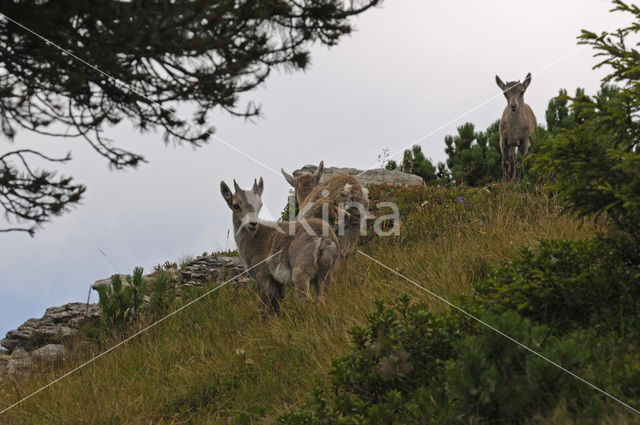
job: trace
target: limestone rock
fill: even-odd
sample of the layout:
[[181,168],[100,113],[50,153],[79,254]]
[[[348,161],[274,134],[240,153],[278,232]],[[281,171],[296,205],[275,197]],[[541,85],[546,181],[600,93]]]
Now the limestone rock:
[[[102,279],[95,281],[92,285],[92,289],[96,291],[99,287],[104,286],[111,285],[111,277],[107,277],[109,278]],[[121,274],[120,276],[123,286],[127,286],[129,285],[126,279],[126,275]]]
[[8,375],[22,373],[26,372],[30,368],[32,361],[31,357],[27,351],[21,348],[18,348],[12,352],[8,362],[6,366],[6,374]]
[[[179,286],[180,290],[187,287],[198,286],[203,286],[209,282],[213,281],[221,283],[246,270],[241,257],[225,256],[213,254],[214,255],[202,256],[197,258],[184,266],[180,273],[180,278],[181,282]],[[250,279],[247,275],[242,275],[235,280],[233,284],[242,286],[247,284]]]
[[99,304],[72,303],[61,306],[48,308],[42,318],[38,319],[33,318],[28,320],[16,329],[8,332],[5,338],[0,341],[0,345],[8,350],[13,354],[16,349],[21,348],[25,350],[39,348],[37,345],[45,345],[53,341],[59,341],[77,333],[82,322],[88,319],[100,317]]
[[[354,176],[365,186],[380,184],[393,185],[421,185],[425,183],[422,178],[415,175],[402,172],[398,170],[389,170],[382,168],[377,168],[365,171],[363,174],[361,170],[351,168],[325,167],[321,177],[321,182],[332,176],[339,174],[346,174]],[[308,173],[313,173],[317,170],[317,165],[306,165],[300,169],[294,171],[293,175],[297,177],[301,174]]]
[[49,344],[30,352],[31,356],[38,359],[48,361],[54,360],[61,357],[64,351],[62,344]]

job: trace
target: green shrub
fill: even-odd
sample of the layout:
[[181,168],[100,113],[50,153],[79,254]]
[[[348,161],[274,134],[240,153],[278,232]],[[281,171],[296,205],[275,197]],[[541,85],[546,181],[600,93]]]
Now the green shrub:
[[617,329],[620,325],[620,316],[626,317],[625,326],[640,329],[640,267],[633,243],[625,238],[597,238],[592,240],[570,241],[542,241],[538,249],[523,248],[519,258],[491,272],[488,278],[476,285],[475,291],[483,297],[482,302],[497,312],[511,309],[540,323],[547,324],[556,331],[566,331],[575,327],[604,326],[608,329]]
[[570,209],[584,216],[607,215],[617,227],[634,237],[636,244],[640,245],[640,125],[638,118],[638,106],[640,102],[640,73],[638,67],[640,52],[634,46],[640,31],[640,8],[623,0],[613,0],[613,10],[624,13],[630,18],[620,29],[598,34],[584,29],[579,39],[581,43],[592,47],[599,58],[596,67],[601,67],[609,73],[603,78],[600,91],[595,96],[587,96],[582,92],[576,93],[565,115],[573,116],[571,128],[559,132],[550,140],[545,143],[539,155],[534,158],[533,168],[552,177],[552,188]]
[[459,316],[434,316],[423,303],[411,305],[407,297],[402,297],[394,308],[388,308],[379,301],[375,312],[369,316],[367,328],[354,327],[351,332],[353,343],[350,354],[333,360],[331,397],[326,397],[321,390],[316,391],[313,402],[306,410],[282,416],[279,422],[285,424],[374,424],[439,423],[439,419],[446,416],[447,410],[442,407],[447,405],[443,382],[447,362],[453,354],[453,342],[460,338],[467,325]]
[[440,162],[434,165],[430,159],[425,157],[420,145],[415,145],[410,149],[405,150],[402,163],[399,165],[393,160],[389,161],[385,168],[391,170],[397,169],[403,172],[416,175],[422,178],[426,185],[435,185],[446,184],[451,181],[451,177],[444,163]]
[[[449,380],[452,398],[460,401],[459,411],[463,413],[468,423],[490,423],[495,420],[507,423],[523,423],[530,419],[534,413],[543,414],[552,411],[560,400],[569,400],[568,404],[580,408],[592,400],[593,392],[579,381],[491,329],[482,327],[478,335],[472,335],[454,343],[457,353],[457,360],[450,362]],[[575,370],[584,364],[588,355],[580,343],[573,340],[553,340],[546,327],[534,325],[514,312],[506,312],[496,317],[484,317],[485,321],[525,345],[571,370]]]
[[405,297],[393,309],[378,303],[375,312],[368,317],[367,327],[352,328],[352,346],[348,355],[333,360],[331,389],[317,389],[310,404],[301,410],[280,417],[280,423],[292,425],[443,423],[459,421],[463,423],[528,423],[534,418],[549,418],[561,410],[580,423],[598,424],[611,413],[606,398],[588,385],[557,367],[561,366],[634,406],[640,398],[640,344],[640,259],[631,238],[598,237],[591,240],[567,241],[542,241],[537,249],[524,248],[518,258],[500,267],[488,270],[475,286],[475,293],[452,301],[458,306],[550,360],[554,365],[497,332],[457,312],[433,314],[422,304],[411,305]]
[[123,285],[120,275],[113,275],[111,278],[111,284],[98,287],[99,303],[101,311],[101,318],[105,325],[113,327],[116,330],[121,332],[125,330],[126,326],[136,318],[139,313],[142,306],[146,287],[146,283],[143,278],[143,267],[136,267],[133,272],[133,276],[126,276],[128,285]]
[[165,314],[173,304],[176,298],[176,294],[171,281],[173,276],[170,273],[161,271],[157,273],[152,283],[152,292],[150,296],[149,302],[146,308],[155,318],[159,318]]

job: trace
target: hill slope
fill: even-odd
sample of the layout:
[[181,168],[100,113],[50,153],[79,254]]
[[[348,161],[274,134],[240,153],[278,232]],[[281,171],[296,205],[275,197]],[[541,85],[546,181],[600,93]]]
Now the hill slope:
[[[251,289],[224,287],[0,416],[0,423],[23,424],[63,423],[68,424],[230,423],[247,424],[273,423],[278,416],[308,401],[313,388],[328,377],[332,358],[345,354],[349,341],[348,331],[354,324],[362,324],[373,307],[374,299],[390,300],[405,292],[427,301],[435,312],[447,307],[361,255],[356,254],[339,268],[329,297],[322,303],[299,304],[288,294],[281,316],[263,320],[258,311],[258,302]],[[559,206],[544,194],[495,185],[491,189],[445,188],[425,188],[397,189],[378,187],[372,190],[372,205],[381,200],[393,200],[398,204],[403,218],[400,237],[365,237],[360,243],[361,250],[446,298],[469,292],[472,284],[485,274],[488,268],[516,255],[520,246],[537,244],[538,239],[576,239],[593,235],[593,227],[561,213]],[[28,377],[0,384],[0,409],[27,395],[121,340],[114,336],[97,344],[84,341],[80,338],[70,345],[67,357],[61,364],[42,365]],[[143,320],[125,333],[129,335],[149,324]]]

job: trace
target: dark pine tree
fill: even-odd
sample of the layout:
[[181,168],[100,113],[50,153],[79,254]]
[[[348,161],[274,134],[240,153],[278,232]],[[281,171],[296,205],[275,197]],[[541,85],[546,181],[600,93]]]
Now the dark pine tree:
[[[118,1],[107,0],[46,2],[31,0],[16,0],[0,5],[0,130],[7,140],[12,140],[19,129],[54,136],[76,137],[88,143],[116,169],[134,167],[145,159],[129,147],[116,146],[104,137],[104,129],[125,120],[141,131],[161,130],[165,141],[198,146],[207,141],[213,130],[209,123],[209,115],[215,108],[240,117],[255,117],[260,111],[254,103],[240,104],[238,96],[262,84],[274,69],[301,70],[308,65],[310,44],[334,45],[353,30],[349,19],[376,5],[381,0],[357,0],[346,2],[331,0],[300,0],[238,1],[234,0]],[[51,172],[35,172],[30,164],[36,158],[66,162],[70,157],[49,158],[32,151],[18,149],[0,156],[0,205],[8,216],[28,225],[7,229],[29,231],[77,203],[85,189],[67,177],[56,178]],[[194,128],[173,113],[185,101],[196,106],[192,119],[199,126]]]
[[500,156],[498,127],[499,121],[495,121],[485,132],[476,132],[473,123],[467,123],[457,128],[458,135],[445,137],[445,151],[448,156],[447,165],[451,173],[452,179],[457,183],[462,183],[472,186],[482,186],[500,178]]

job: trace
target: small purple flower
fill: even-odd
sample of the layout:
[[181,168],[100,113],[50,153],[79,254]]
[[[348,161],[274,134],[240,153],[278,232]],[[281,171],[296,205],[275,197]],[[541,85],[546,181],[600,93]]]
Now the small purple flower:
[[462,202],[463,200],[463,198],[459,196],[457,199],[458,202]]

